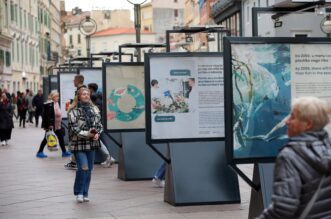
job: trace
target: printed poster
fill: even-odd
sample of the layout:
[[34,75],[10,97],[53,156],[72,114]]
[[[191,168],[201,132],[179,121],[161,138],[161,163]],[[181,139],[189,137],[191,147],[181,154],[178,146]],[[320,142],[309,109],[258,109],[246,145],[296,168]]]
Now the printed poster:
[[217,138],[224,137],[224,111],[223,60],[222,56],[214,56],[207,57],[150,57],[150,81],[145,83],[150,83],[151,109],[151,140],[172,139]]
[[144,78],[144,65],[106,65],[106,90],[107,118],[106,122],[108,130],[124,130],[145,129],[145,101]]
[[277,156],[279,150],[288,140],[286,122],[287,117],[290,113],[291,107],[291,100],[300,96],[316,96],[325,99],[331,104],[331,45],[327,44],[231,44],[232,56],[232,76],[233,98],[233,159],[250,158],[269,158]]

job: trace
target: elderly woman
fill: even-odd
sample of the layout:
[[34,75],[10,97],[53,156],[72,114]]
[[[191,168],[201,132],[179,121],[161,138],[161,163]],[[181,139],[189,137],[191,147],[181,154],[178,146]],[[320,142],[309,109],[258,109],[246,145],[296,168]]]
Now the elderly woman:
[[13,127],[14,127],[13,122],[13,108],[8,98],[7,97],[6,93],[2,93],[0,97],[0,138],[1,144],[2,146],[6,146],[9,139],[11,139],[11,135]]
[[[64,133],[61,127],[62,116],[58,101],[59,101],[59,94],[58,92],[54,90],[49,95],[49,101],[45,102],[43,106],[43,110],[42,129],[43,127],[47,133],[48,130],[52,129],[57,137],[58,138],[60,147],[62,151],[62,157],[67,157],[71,155],[72,154],[67,151],[66,150],[64,140]],[[47,158],[47,156],[43,151],[47,143],[46,137],[46,133],[45,132],[45,136],[43,139],[41,143],[38,151],[36,155],[36,157],[41,158]]]
[[331,218],[331,142],[326,131],[322,129],[329,123],[328,110],[328,106],[326,102],[314,97],[302,97],[293,101],[291,114],[287,121],[289,141],[282,149],[277,157],[275,166],[272,203],[258,218],[262,219],[267,218],[273,219],[312,218]]
[[94,159],[95,153],[95,149],[100,147],[99,137],[103,129],[101,122],[101,118],[99,110],[97,106],[93,105],[90,99],[90,93],[89,89],[85,88],[80,88],[77,93],[77,98],[78,102],[72,109],[69,113],[68,117],[70,148],[76,159],[77,165],[76,176],[74,186],[74,194],[76,197],[77,202],[85,202],[89,201],[88,194],[91,177],[91,173],[93,169]]

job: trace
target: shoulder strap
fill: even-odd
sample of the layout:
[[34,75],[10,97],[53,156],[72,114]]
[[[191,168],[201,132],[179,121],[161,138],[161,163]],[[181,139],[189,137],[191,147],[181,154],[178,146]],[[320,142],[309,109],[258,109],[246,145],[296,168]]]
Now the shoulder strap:
[[322,183],[323,184],[325,177],[325,175],[323,175],[318,186],[318,187],[313,196],[298,219],[306,219],[306,218],[315,202],[316,202],[316,200],[319,194],[321,187]]

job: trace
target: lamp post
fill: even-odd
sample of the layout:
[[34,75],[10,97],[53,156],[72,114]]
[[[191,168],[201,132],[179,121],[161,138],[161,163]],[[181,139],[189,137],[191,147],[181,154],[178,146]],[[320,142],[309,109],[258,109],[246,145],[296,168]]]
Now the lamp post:
[[[147,1],[148,0],[126,0],[130,3],[134,5],[134,18],[136,34],[136,43],[140,43],[141,42],[140,38],[141,34],[140,29],[141,31],[141,5]],[[140,48],[137,48],[137,52],[138,54],[137,58],[137,62],[140,62],[141,60],[141,53]]]
[[80,32],[84,35],[86,36],[86,44],[87,50],[86,48],[87,56],[89,59],[89,67],[93,66],[92,65],[92,62],[90,58],[90,43],[91,45],[90,39],[91,35],[95,33],[97,29],[97,25],[94,19],[90,18],[90,16],[86,16],[80,23],[79,28]]
[[320,24],[320,27],[322,31],[323,32],[328,36],[326,37],[330,37],[331,35],[331,19],[330,15],[326,15],[322,20]]

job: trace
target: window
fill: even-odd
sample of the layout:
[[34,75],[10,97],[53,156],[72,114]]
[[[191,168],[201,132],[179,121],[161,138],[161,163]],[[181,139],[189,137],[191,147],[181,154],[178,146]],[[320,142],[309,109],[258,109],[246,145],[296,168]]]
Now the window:
[[27,28],[27,22],[26,11],[24,11],[24,27]]
[[23,17],[22,12],[23,14],[22,9],[21,7],[19,11],[20,12],[19,16],[20,22],[19,22],[21,29],[22,27],[22,15]]
[[78,49],[77,51],[77,55],[80,56],[81,56],[81,49]]
[[16,59],[15,58],[14,54],[15,50],[15,42],[13,39],[12,44],[12,60]]
[[18,6],[19,5],[15,4],[15,8],[14,12],[15,16],[15,21],[17,25],[18,19]]
[[4,51],[0,49],[0,63],[4,63]]
[[15,10],[13,2],[11,0],[10,5],[10,10],[11,16],[10,14],[11,21],[14,21],[15,19]]
[[269,0],[266,0],[266,7],[269,7]]
[[7,51],[6,51],[5,55],[6,53],[6,67],[9,67],[11,64],[11,53]]
[[250,12],[249,14],[250,9],[248,5],[247,7],[247,22],[249,22],[249,16]]
[[77,43],[80,44],[81,42],[81,35],[79,33],[77,36]]
[[178,0],[174,0],[174,3],[178,3]]
[[72,45],[73,45],[73,39],[72,35],[69,35],[69,44]]
[[174,9],[174,17],[178,17],[178,9]]
[[17,59],[16,59],[19,63],[20,57],[19,53],[20,54],[19,42],[18,38],[17,40],[16,46],[17,52]]

